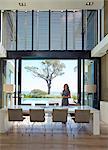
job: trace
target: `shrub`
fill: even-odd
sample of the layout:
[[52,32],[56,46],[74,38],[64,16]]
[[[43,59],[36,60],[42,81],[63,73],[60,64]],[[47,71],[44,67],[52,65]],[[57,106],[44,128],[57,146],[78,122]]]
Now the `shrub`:
[[39,89],[35,89],[31,91],[30,94],[32,97],[33,98],[41,98],[46,95],[47,95],[47,92],[43,91]]

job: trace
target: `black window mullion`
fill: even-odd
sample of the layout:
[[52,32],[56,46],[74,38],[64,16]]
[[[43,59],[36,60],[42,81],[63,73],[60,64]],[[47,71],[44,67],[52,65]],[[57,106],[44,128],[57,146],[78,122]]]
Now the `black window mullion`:
[[17,78],[16,80],[17,76],[17,60],[15,58],[15,69],[14,67],[15,71],[15,75],[14,79],[15,87],[14,98],[15,104],[16,106],[16,92],[17,88],[16,90],[17,84]]
[[101,93],[101,57],[98,61],[97,59],[98,63],[97,66],[98,64],[97,71],[98,76],[97,78],[98,82],[97,80],[98,84],[97,96],[98,102],[98,109],[100,109],[100,105]]
[[84,106],[85,102],[85,92],[84,94],[85,90],[84,92],[85,80],[85,76],[84,78],[85,74],[85,59],[83,59],[83,80],[82,78],[83,82],[83,91],[82,89],[83,93],[82,103]]
[[93,107],[97,109],[100,109],[100,105],[101,91],[101,83],[100,85],[101,81],[101,71],[100,73],[101,67],[101,59],[94,59],[94,83],[96,86],[96,93],[94,93],[94,96]]
[[78,59],[78,103],[81,104],[81,59]]
[[82,9],[82,50],[84,50],[84,11]]
[[18,47],[18,45],[17,47],[18,39],[18,10],[16,10],[16,52]]
[[51,11],[49,9],[49,50],[51,50]]
[[21,66],[22,62],[21,64],[21,59],[19,59],[18,68],[18,105],[21,105]]
[[100,10],[100,42],[102,39],[102,10]]
[[97,11],[96,14],[97,12],[96,17],[97,17],[96,20],[97,18],[96,23],[97,29],[96,27],[97,31],[96,30],[97,34],[97,40],[96,38],[97,41],[96,41],[98,45],[98,42],[99,38],[98,40],[99,33],[98,32],[99,28],[98,23],[99,18],[98,17],[98,9]]
[[34,10],[32,10],[32,52],[34,48],[34,35],[33,37],[34,29]]
[[66,9],[66,51],[67,49],[67,15],[68,11]]

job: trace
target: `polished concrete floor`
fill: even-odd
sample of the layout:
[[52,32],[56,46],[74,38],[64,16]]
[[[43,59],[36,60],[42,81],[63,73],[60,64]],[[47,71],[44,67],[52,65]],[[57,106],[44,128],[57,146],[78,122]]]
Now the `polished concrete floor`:
[[[92,133],[84,129],[78,132],[76,124],[75,125],[71,118],[68,118],[68,122],[67,125],[60,123],[52,124],[49,120],[48,118],[44,124],[38,123],[36,123],[32,129],[32,124],[30,124],[28,119],[26,119],[23,123],[18,126],[15,123],[12,129],[7,133],[3,134],[0,134],[0,150],[108,150],[108,125],[101,123],[101,135],[97,136],[92,135]],[[52,127],[53,129],[53,136],[52,133]],[[44,134],[45,132],[45,136]]]

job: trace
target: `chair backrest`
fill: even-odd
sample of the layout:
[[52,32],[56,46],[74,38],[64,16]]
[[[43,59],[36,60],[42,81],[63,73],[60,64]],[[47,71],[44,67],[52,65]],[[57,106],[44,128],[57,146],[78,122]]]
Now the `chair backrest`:
[[78,123],[89,123],[90,119],[90,110],[75,110],[75,122]]
[[46,106],[46,104],[38,103],[36,103],[35,106]]
[[23,121],[23,116],[22,109],[8,109],[8,120],[11,121]]
[[29,110],[30,114],[30,121],[33,122],[44,122],[45,120],[45,114],[44,109],[31,109]]
[[53,109],[52,116],[52,121],[55,122],[67,122],[67,119],[68,109]]
[[58,103],[49,103],[49,106],[58,106],[60,104]]
[[24,103],[20,105],[25,106],[30,106],[32,105],[28,103],[26,104],[25,105]]

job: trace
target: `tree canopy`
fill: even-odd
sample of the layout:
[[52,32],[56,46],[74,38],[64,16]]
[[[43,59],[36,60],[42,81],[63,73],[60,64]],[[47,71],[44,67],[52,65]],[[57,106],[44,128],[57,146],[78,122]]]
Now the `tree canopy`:
[[52,80],[58,76],[60,76],[64,74],[63,70],[65,67],[64,63],[61,63],[60,60],[45,60],[41,62],[41,67],[31,66],[27,66],[24,68],[28,71],[32,72],[32,73],[34,77],[38,77],[44,79],[46,81],[48,89],[48,94],[50,94],[50,92]]

